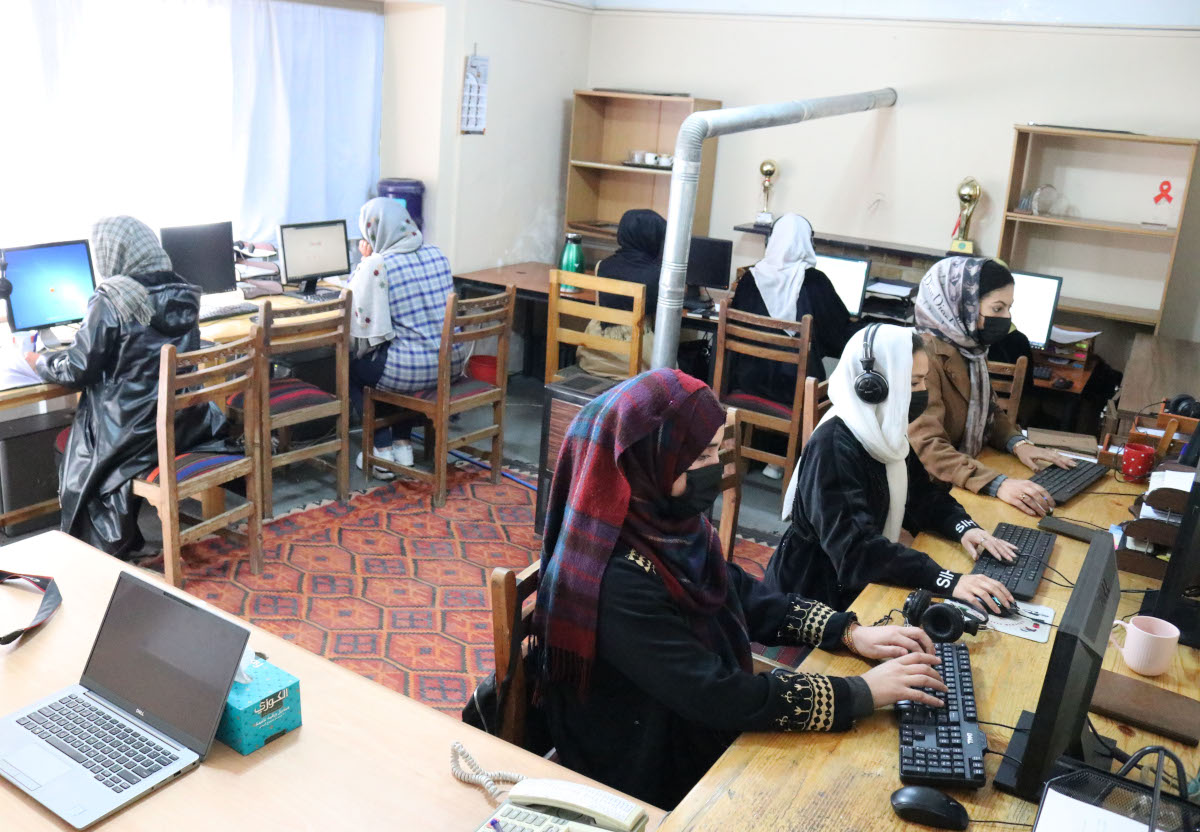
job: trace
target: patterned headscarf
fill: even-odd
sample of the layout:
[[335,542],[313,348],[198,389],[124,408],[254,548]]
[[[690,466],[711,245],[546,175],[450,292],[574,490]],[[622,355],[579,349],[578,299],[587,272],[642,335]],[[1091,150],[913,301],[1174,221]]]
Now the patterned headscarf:
[[360,210],[359,227],[362,236],[371,246],[372,254],[360,262],[349,283],[354,305],[351,328],[355,354],[362,355],[394,339],[396,335],[391,308],[386,265],[383,257],[388,254],[415,252],[423,246],[423,238],[403,204],[395,199],[376,197],[364,204]]
[[702,642],[710,646],[729,645],[745,669],[750,670],[749,640],[744,616],[727,605],[728,572],[716,531],[702,514],[682,520],[667,519],[661,509],[676,479],[700,456],[725,418],[713,392],[702,382],[677,370],[661,369],[637,375],[589,403],[576,415],[564,439],[549,496],[541,560],[541,578],[534,617],[534,634],[541,649],[541,680],[567,682],[585,694],[596,653],[596,635],[600,589],[605,570],[614,553],[630,549],[650,563]]
[[129,216],[116,216],[100,219],[94,224],[91,233],[91,247],[95,257],[97,270],[102,281],[97,290],[108,298],[120,319],[127,322],[133,320],[144,325],[149,324],[154,312],[148,293],[143,285],[131,277],[172,271],[173,267],[169,257],[160,245],[157,235],[141,221]]
[[394,251],[403,252],[412,252],[422,247],[423,236],[411,218],[405,206],[399,200],[383,197],[376,197],[364,204],[360,210],[359,227],[363,239],[367,240],[375,254],[386,254]]
[[971,390],[966,428],[958,451],[973,457],[979,453],[993,417],[994,404],[987,364],[987,347],[981,343],[977,326],[980,307],[980,273],[986,258],[950,257],[933,265],[920,282],[915,304],[915,318],[916,328],[956,347],[968,364]]

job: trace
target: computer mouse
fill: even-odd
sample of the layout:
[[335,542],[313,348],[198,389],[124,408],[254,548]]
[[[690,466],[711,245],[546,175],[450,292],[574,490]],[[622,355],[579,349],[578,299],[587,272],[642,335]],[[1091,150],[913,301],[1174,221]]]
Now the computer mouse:
[[1000,611],[999,613],[988,613],[996,615],[1002,618],[1008,618],[1018,613],[1019,611],[1016,606],[1006,606],[1004,602],[994,596],[991,596],[993,601],[995,602]]
[[903,820],[940,829],[967,830],[970,819],[966,810],[961,803],[943,792],[928,786],[906,786],[895,791],[891,796],[891,802],[894,812]]
[[1052,387],[1059,390],[1068,389],[1074,386],[1072,380],[1062,377],[1058,377],[1053,380]]

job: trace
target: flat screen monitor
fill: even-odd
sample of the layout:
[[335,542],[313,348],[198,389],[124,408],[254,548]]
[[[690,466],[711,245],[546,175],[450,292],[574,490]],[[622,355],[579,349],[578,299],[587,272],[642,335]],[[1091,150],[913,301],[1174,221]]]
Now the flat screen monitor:
[[1028,338],[1032,348],[1042,349],[1048,344],[1053,319],[1061,289],[1062,277],[1014,272],[1014,302],[1011,310],[1013,325]]
[[163,248],[170,258],[175,272],[189,282],[200,287],[204,295],[236,290],[236,278],[233,245],[233,222],[221,222],[212,224],[159,229]]
[[282,225],[278,228],[280,272],[287,283],[304,283],[304,292],[311,294],[315,289],[316,281],[322,278],[349,274],[350,262],[345,220],[319,222]]
[[855,316],[860,314],[870,267],[870,260],[817,254],[816,267],[828,277],[850,315]]
[[686,276],[687,286],[727,289],[729,285],[732,262],[732,241],[722,239],[698,236],[693,236],[691,241]]
[[1087,730],[1087,715],[1120,598],[1116,558],[1112,535],[1099,533],[1093,537],[1066,609],[1058,625],[1035,714],[1023,710],[993,783],[999,789],[1035,803],[1040,800],[1046,780],[1062,771],[1060,758],[1065,757],[1102,768],[1111,763],[1111,748],[1105,750]]
[[6,262],[5,274],[13,289],[6,302],[8,319],[13,331],[31,330],[82,321],[95,285],[94,274],[88,241],[79,240],[7,249],[0,252]]
[[1164,619],[1176,625],[1181,630],[1180,643],[1192,647],[1200,647],[1200,482],[1194,482],[1179,531],[1174,544],[1160,590],[1146,593],[1141,613]]

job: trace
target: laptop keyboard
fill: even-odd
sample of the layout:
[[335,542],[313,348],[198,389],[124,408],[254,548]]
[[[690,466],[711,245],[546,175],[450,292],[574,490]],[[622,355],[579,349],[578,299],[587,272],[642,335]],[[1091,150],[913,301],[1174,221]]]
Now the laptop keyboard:
[[78,695],[69,695],[17,720],[18,724],[83,766],[99,781],[118,794],[179,759],[177,755],[127,724],[111,716]]

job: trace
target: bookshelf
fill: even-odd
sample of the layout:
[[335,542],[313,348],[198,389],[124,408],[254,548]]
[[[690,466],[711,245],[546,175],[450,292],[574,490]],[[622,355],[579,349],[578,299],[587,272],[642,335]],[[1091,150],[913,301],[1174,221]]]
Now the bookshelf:
[[[1011,168],[998,255],[1014,269],[1063,276],[1059,310],[1153,328],[1157,332],[1171,277],[1198,146],[1197,139],[1160,137],[1128,133],[1016,124]],[[1035,215],[1020,208],[1022,197],[1040,185],[1052,185],[1057,193],[1049,214]],[[1156,199],[1164,182],[1170,182],[1170,199]]]

